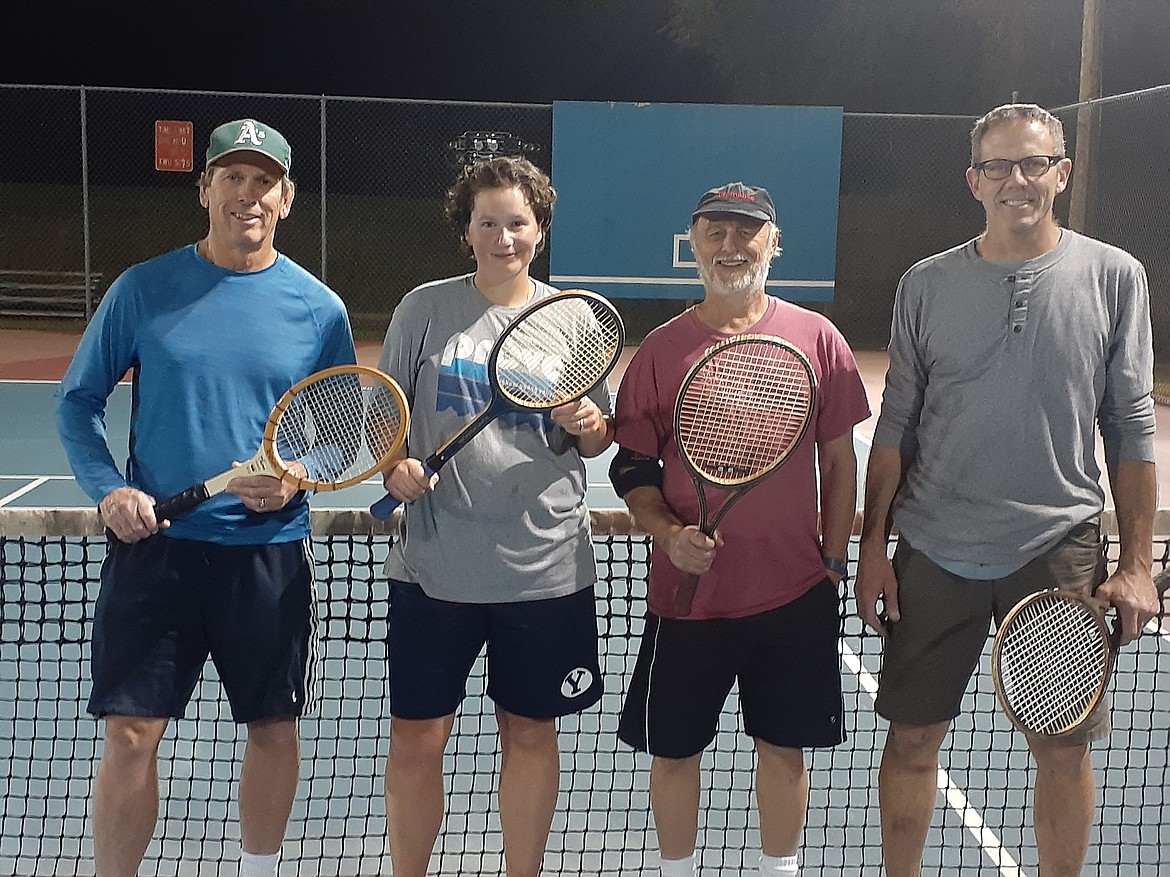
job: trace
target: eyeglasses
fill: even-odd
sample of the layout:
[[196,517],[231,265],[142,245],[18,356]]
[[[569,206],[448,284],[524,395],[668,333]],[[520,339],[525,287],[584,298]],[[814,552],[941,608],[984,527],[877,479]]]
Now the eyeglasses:
[[1014,168],[1018,165],[1025,177],[1030,179],[1042,176],[1049,171],[1051,167],[1063,160],[1065,156],[1053,155],[1033,155],[1017,160],[1013,160],[1001,158],[990,159],[974,164],[973,168],[982,172],[987,179],[996,181],[1008,178],[1013,172]]

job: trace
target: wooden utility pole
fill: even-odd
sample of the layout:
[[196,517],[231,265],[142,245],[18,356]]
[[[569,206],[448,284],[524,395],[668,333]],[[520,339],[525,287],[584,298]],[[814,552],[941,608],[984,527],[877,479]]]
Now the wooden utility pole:
[[[1097,111],[1091,106],[1083,105],[1078,108],[1075,159],[1072,179],[1069,224],[1072,229],[1086,233],[1092,231],[1086,227],[1089,198],[1094,174],[1093,164],[1095,139],[1094,115]],[[1101,0],[1084,0],[1079,91],[1079,102],[1083,104],[1101,96]]]

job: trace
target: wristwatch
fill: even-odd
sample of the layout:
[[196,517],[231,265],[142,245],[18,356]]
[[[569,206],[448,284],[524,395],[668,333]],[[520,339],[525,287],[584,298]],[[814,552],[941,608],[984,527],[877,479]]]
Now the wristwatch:
[[835,573],[843,577],[847,577],[848,573],[848,565],[846,560],[842,558],[824,556],[822,560],[824,566],[827,570]]

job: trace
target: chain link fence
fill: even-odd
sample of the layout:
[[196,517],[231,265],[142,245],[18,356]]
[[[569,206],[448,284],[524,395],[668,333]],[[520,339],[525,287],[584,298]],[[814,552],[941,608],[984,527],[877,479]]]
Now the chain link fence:
[[[1083,222],[1070,218],[1070,226],[1129,251],[1145,265],[1149,277],[1155,358],[1155,400],[1170,405],[1170,215],[1165,198],[1170,190],[1170,85],[1056,109],[1064,125],[1070,155],[1079,155],[1077,138],[1089,135],[1089,161],[1091,168]],[[1058,201],[1058,209],[1071,207],[1069,198]]]
[[[195,193],[196,173],[156,173],[148,133],[157,119],[193,121],[196,169],[210,129],[226,119],[253,116],[277,126],[293,144],[293,175],[299,188],[292,215],[280,228],[279,247],[343,295],[359,335],[379,337],[400,297],[419,283],[471,268],[442,216],[441,202],[460,160],[451,143],[467,132],[505,132],[525,144],[537,164],[552,169],[552,111],[549,105],[463,103],[226,93],[0,85],[0,272],[0,319],[85,318],[107,285],[128,266],[202,237],[207,225]],[[877,349],[887,344],[893,294],[899,277],[913,262],[979,234],[984,216],[964,184],[973,117],[846,113],[844,119],[836,287],[829,313],[855,347]],[[1170,181],[1170,85],[1054,110],[1065,124],[1069,151],[1075,156],[1078,114],[1087,114],[1093,133],[1088,195],[1081,230],[1135,253],[1150,273],[1156,348],[1170,365],[1170,217],[1163,203]],[[621,301],[631,335],[636,338],[684,307],[681,301]],[[1067,224],[1070,197],[1058,199],[1058,212]],[[546,255],[533,272],[547,277]]]
[[[508,132],[526,145],[533,160],[548,168],[551,149],[551,108],[546,105],[477,104],[268,95],[54,87],[0,86],[0,275],[0,319],[87,318],[106,287],[128,266],[201,238],[208,220],[197,199],[196,184],[208,133],[225,120],[252,116],[270,123],[286,135],[293,147],[292,175],[298,187],[291,216],[279,228],[278,247],[339,292],[349,307],[356,332],[380,337],[398,300],[417,284],[471,268],[441,213],[442,199],[459,166],[459,154],[450,144],[466,132]],[[155,172],[152,132],[156,119],[193,122],[195,172]],[[547,277],[547,256],[533,270]],[[89,297],[76,295],[88,275]]]

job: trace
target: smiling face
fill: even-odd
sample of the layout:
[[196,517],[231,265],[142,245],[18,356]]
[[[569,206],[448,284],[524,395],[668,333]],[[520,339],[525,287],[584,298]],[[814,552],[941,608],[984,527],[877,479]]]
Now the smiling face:
[[[983,204],[986,216],[988,237],[1003,240],[1049,237],[1060,232],[1053,211],[1055,197],[1067,187],[1071,170],[1071,160],[1064,158],[1037,177],[1027,177],[1017,164],[1003,180],[989,180],[984,173],[973,167],[967,170],[967,181],[974,197]],[[980,161],[999,158],[1015,161],[1029,156],[1058,154],[1058,148],[1048,127],[1036,120],[1014,119],[995,124],[987,130],[982,139],[978,156]]]
[[200,202],[209,212],[209,228],[205,255],[216,264],[234,270],[258,270],[272,263],[276,256],[273,240],[278,221],[288,216],[293,198],[293,188],[276,162],[260,154],[249,152],[237,152],[224,157],[209,168],[200,183]]
[[483,189],[475,195],[470,220],[465,231],[465,238],[473,253],[477,266],[476,277],[488,286],[495,286],[526,277],[543,235],[535,214],[521,187]]
[[763,292],[772,260],[778,251],[779,231],[772,223],[731,214],[710,214],[698,217],[691,229],[691,242],[701,280],[708,291],[723,298],[744,297],[756,292]]

